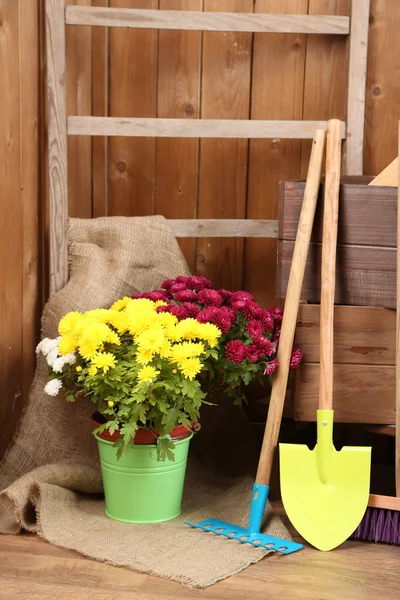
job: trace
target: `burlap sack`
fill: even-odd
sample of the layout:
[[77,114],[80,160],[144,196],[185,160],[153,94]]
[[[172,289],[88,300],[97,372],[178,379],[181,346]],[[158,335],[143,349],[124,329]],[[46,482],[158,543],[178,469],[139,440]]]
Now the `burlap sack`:
[[[47,366],[43,359],[39,360],[27,407],[19,429],[0,467],[0,532],[16,534],[23,529],[36,532],[55,545],[75,550],[95,559],[176,580],[193,587],[204,587],[237,572],[266,555],[267,551],[187,527],[183,523],[184,518],[196,522],[211,516],[246,526],[252,483],[252,478],[228,478],[209,473],[201,464],[205,448],[213,455],[212,443],[201,443],[199,458],[190,458],[185,486],[182,516],[167,523],[141,526],[120,523],[105,517],[97,447],[89,418],[93,408],[89,402],[67,403],[61,398],[47,396],[43,391],[47,376]],[[71,219],[69,227],[70,249],[70,280],[64,289],[51,297],[43,313],[42,336],[56,337],[58,320],[70,310],[83,311],[97,307],[107,307],[118,298],[135,292],[156,288],[166,278],[189,272],[174,236],[162,217],[124,218],[120,217],[89,220]],[[269,516],[267,530],[273,535],[286,538],[289,534],[278,518]],[[234,456],[235,440],[235,432],[231,431],[231,438],[225,441],[226,456]],[[227,418],[215,409],[212,431],[218,430],[215,426],[219,418]],[[243,445],[248,443],[242,427],[240,439]],[[219,431],[231,430],[226,419]],[[208,435],[206,426],[199,435]]]

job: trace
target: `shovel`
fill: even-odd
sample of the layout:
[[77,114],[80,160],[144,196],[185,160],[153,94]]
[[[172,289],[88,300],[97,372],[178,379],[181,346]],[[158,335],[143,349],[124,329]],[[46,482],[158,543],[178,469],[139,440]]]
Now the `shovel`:
[[314,137],[309,167],[290,273],[283,316],[278,353],[279,366],[274,377],[267,420],[255,483],[253,487],[248,528],[244,528],[227,522],[211,519],[195,524],[184,521],[190,526],[256,546],[277,551],[283,554],[288,554],[301,549],[303,545],[287,540],[276,538],[260,532],[261,524],[265,509],[269,491],[269,485],[274,455],[276,449],[286,392],[290,360],[296,324],[299,302],[318,195],[326,135],[326,130],[317,130]]
[[320,322],[320,373],[319,406],[317,413],[317,443],[313,451],[304,445],[280,444],[280,472],[282,501],[288,517],[300,535],[319,550],[328,551],[338,546],[351,536],[363,517],[368,503],[370,480],[371,448],[357,447],[344,447],[338,452],[332,442],[334,412],[332,408],[333,386],[333,323],[335,280],[335,272],[339,195],[341,151],[341,121],[334,119],[328,122],[322,253]]

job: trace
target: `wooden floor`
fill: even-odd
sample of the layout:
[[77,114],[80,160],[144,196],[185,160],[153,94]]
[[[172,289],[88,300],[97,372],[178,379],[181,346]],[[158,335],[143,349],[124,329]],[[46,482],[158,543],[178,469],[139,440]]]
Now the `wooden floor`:
[[184,599],[229,600],[378,600],[400,600],[400,547],[348,542],[338,549],[328,553],[323,553],[308,547],[290,556],[271,555],[240,573],[203,590],[191,590],[177,583],[92,561],[74,552],[55,547],[33,535],[26,534],[19,536],[0,536],[0,600],[179,600]]

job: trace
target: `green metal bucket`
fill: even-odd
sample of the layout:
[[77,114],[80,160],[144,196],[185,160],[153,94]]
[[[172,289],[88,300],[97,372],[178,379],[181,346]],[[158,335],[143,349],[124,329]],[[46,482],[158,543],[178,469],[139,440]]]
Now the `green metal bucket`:
[[156,445],[143,445],[135,444],[117,460],[117,448],[113,448],[113,442],[107,441],[95,436],[98,442],[106,506],[106,515],[115,520],[131,523],[151,523],[167,521],[176,518],[181,512],[181,504],[190,439],[192,435],[184,439],[175,441],[175,461],[162,461],[158,459]]

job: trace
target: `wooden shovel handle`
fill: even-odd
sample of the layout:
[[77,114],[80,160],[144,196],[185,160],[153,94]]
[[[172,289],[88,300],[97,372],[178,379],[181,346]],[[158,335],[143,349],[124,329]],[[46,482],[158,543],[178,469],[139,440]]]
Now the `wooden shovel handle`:
[[320,182],[326,135],[326,130],[317,130],[314,137],[306,184],[293,255],[285,302],[279,346],[277,355],[279,366],[274,376],[266,425],[256,478],[256,484],[269,485],[275,450],[277,445],[285,398],[288,378],[290,360],[297,319],[298,309],[315,213]]
[[333,358],[334,344],[333,337],[334,315],[335,279],[336,271],[336,251],[338,226],[339,192],[341,168],[341,132],[342,124],[340,120],[333,119],[328,122],[326,157],[326,170],[324,204],[321,273],[320,335],[320,374],[319,397],[319,409],[326,410],[332,410],[333,392]]
[[[395,450],[395,463],[396,485],[396,496],[400,499],[400,184],[400,161],[398,161],[398,192],[397,215],[397,263],[396,318],[396,392],[396,401],[395,405],[396,409],[396,427]],[[399,157],[400,155],[400,120],[398,126],[398,137]]]

